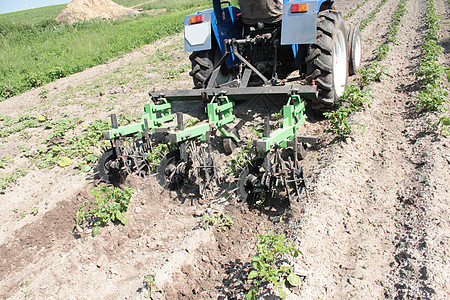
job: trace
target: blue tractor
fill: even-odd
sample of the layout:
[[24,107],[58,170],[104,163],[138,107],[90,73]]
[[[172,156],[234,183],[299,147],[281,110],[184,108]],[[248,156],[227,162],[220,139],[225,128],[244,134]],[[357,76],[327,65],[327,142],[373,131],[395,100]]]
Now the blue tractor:
[[[290,82],[302,81],[317,88],[315,95],[302,94],[311,99],[313,109],[321,111],[331,108],[346,89],[348,75],[354,74],[360,63],[361,43],[358,27],[346,28],[342,14],[336,10],[335,0],[239,0],[240,8],[230,5],[229,1],[213,0],[213,8],[204,10],[185,17],[184,21],[185,31],[185,51],[193,53],[189,56],[193,66],[190,74],[193,78],[195,89],[209,89],[223,87],[236,87],[241,90],[235,93],[247,94],[249,87],[283,86]],[[272,89],[255,90],[255,93],[271,93]],[[288,78],[295,71],[299,71],[297,78]]]
[[[300,160],[305,156],[305,146],[316,141],[314,137],[300,135],[298,131],[306,119],[305,109],[308,98],[312,104],[312,108],[320,112],[332,107],[345,90],[349,74],[353,74],[360,63],[361,43],[358,28],[345,28],[343,17],[336,10],[334,0],[239,0],[240,8],[234,7],[227,1],[213,0],[213,8],[204,10],[185,17],[185,50],[190,52],[194,89],[161,91],[151,91],[140,123],[118,127],[116,115],[111,116],[112,129],[105,132],[104,137],[111,142],[111,148],[105,150],[98,163],[99,177],[106,182],[113,182],[131,172],[144,176],[152,172],[154,166],[149,162],[148,155],[154,151],[154,137],[161,132],[170,143],[171,151],[162,158],[157,169],[157,180],[163,188],[174,189],[198,185],[200,195],[208,195],[220,181],[212,147],[211,137],[222,139],[224,153],[231,154],[234,148],[241,144],[236,128],[230,129],[235,119],[234,110],[235,101],[263,98],[284,99],[285,104],[280,112],[283,120],[279,128],[271,132],[268,115],[264,117],[264,136],[253,142],[254,156],[249,163],[241,167],[237,187],[241,199],[257,203],[263,202],[271,195],[277,194],[288,203],[300,199],[300,194],[307,188]],[[168,124],[176,118],[172,111],[172,102],[199,100],[207,102],[205,109],[207,121],[190,127],[184,127],[183,113],[177,113],[177,127]]]

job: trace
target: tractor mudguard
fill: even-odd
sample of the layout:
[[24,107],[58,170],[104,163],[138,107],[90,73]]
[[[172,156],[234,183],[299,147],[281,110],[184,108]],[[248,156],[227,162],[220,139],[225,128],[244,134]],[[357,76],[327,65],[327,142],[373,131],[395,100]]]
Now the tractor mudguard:
[[207,50],[211,49],[212,44],[211,35],[212,30],[211,27],[211,21],[213,12],[211,8],[207,10],[204,10],[191,15],[185,16],[184,21],[184,36],[185,52],[193,52],[198,51]]
[[[185,52],[196,52],[211,49],[213,44],[212,37],[214,37],[222,53],[225,54],[225,46],[224,41],[225,39],[242,38],[242,23],[239,19],[240,9],[233,6],[221,7],[222,13],[220,17],[216,19],[216,12],[212,9],[207,9],[184,17],[185,34],[184,38],[185,48]],[[228,67],[233,66],[236,60],[233,54],[226,61]]]
[[323,2],[315,1],[295,0],[290,2],[284,3],[283,10],[281,32],[281,45],[308,44],[312,44],[316,42],[317,18],[317,14],[320,8],[319,4]]

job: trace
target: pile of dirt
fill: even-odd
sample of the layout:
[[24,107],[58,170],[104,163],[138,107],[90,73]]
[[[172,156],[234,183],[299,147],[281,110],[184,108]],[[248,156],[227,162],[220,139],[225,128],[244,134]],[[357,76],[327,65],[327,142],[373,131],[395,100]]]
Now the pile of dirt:
[[126,15],[138,14],[138,11],[134,9],[121,6],[122,5],[117,4],[110,0],[74,0],[68,4],[57,17],[55,21],[71,24],[76,22],[81,21],[89,20],[95,18],[116,19],[121,16]]

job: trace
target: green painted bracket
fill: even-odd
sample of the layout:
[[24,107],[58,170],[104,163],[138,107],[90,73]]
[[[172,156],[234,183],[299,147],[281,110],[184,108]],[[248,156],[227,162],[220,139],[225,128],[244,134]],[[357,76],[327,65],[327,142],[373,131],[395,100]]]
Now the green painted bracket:
[[228,124],[234,121],[235,117],[233,114],[234,103],[229,100],[227,96],[223,95],[218,96],[214,96],[210,103],[207,104],[206,109],[206,113],[208,117],[208,123],[198,125],[179,131],[171,132],[169,135],[169,141],[175,143],[181,142],[190,139],[198,138],[204,142],[206,139],[206,132],[217,129],[220,131],[223,136],[233,138],[237,143],[239,140],[235,134],[227,132],[223,126],[223,125]]
[[299,95],[294,94],[290,96],[287,104],[283,106],[282,112],[283,114],[283,123],[282,128],[276,130],[271,133],[269,137],[262,138],[256,141],[256,148],[258,152],[266,152],[270,150],[275,146],[287,147],[287,142],[293,140],[294,136],[296,135],[297,131],[306,119],[306,115],[304,114],[305,108],[305,102],[301,99]]
[[172,121],[174,117],[171,110],[171,104],[164,98],[158,98],[158,104],[154,103],[152,97],[150,97],[149,102],[144,105],[144,112],[145,112],[142,116],[142,122],[121,127],[109,130],[103,133],[105,139],[110,140],[120,137],[130,136],[141,137],[147,126],[148,126],[149,133],[155,133],[155,129],[160,128],[164,123]]

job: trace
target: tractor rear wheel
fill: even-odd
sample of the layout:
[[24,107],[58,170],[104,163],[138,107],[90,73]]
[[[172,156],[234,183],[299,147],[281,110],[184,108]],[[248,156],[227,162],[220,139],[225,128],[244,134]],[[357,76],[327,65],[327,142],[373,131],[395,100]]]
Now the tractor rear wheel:
[[359,67],[361,59],[361,41],[360,32],[358,27],[351,27],[348,31],[348,36],[347,40],[348,44],[349,62],[349,75],[355,75],[357,70]]
[[[213,44],[213,48],[209,50],[193,52],[189,57],[191,61],[192,69],[189,74],[193,77],[194,87],[196,89],[202,88],[206,88],[208,83],[206,81],[212,73],[214,69],[215,64],[217,64],[222,57],[222,53],[216,44]],[[219,85],[228,81],[229,80],[229,76],[220,71],[215,82]]]
[[318,98],[313,100],[313,109],[320,111],[327,110],[337,103],[338,98],[345,92],[348,76],[348,56],[347,43],[346,39],[347,35],[343,19],[340,13],[332,10],[327,10],[318,13],[317,30],[317,38],[316,43],[309,46],[308,55],[306,59],[307,75],[310,84],[316,83],[319,93]]

